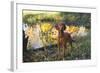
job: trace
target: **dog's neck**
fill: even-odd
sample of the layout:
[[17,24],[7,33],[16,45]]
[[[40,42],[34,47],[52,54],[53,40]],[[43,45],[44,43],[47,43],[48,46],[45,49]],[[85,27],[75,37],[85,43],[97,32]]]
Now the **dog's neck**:
[[60,30],[58,34],[58,37],[63,37],[64,35],[64,31],[62,30]]

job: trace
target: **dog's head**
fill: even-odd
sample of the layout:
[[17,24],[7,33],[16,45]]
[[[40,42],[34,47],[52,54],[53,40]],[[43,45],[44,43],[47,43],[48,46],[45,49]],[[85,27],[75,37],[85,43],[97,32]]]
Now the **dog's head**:
[[66,28],[65,23],[61,22],[57,24],[56,23],[55,28],[59,31],[64,31]]

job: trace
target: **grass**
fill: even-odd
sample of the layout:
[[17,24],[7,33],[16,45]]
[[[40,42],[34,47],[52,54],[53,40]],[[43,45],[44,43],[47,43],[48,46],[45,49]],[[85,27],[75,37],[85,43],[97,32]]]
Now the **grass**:
[[[73,47],[72,50],[68,44],[68,47],[65,51],[66,54],[65,55],[64,59],[67,60],[82,60],[91,59],[91,34],[90,33],[92,32],[89,32],[87,36],[82,37],[78,37],[74,38],[77,40],[73,43]],[[23,54],[23,62],[34,62],[49,61],[58,61],[62,59],[57,59],[57,46],[52,46],[54,47],[48,47],[47,50],[48,53],[45,53],[44,49],[43,51],[44,48],[36,50],[32,50],[24,51]]]

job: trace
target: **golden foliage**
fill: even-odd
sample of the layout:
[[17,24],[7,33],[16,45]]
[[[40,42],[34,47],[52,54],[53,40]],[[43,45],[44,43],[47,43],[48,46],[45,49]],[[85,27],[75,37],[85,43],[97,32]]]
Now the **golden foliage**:
[[30,39],[34,38],[33,32],[33,28],[32,27],[28,27],[28,28],[25,32],[26,35],[29,36],[29,40]]
[[67,32],[71,33],[78,32],[79,31],[79,27],[75,26],[65,26],[67,27],[66,30]]
[[42,32],[48,32],[52,27],[53,26],[49,23],[42,23],[41,26],[42,27],[40,27]]

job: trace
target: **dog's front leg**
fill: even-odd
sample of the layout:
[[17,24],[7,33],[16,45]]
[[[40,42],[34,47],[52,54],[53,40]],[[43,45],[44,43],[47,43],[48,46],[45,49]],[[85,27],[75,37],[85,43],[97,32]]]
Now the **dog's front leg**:
[[58,39],[57,47],[58,45],[57,50],[57,58],[59,61],[60,55],[60,39]]
[[65,55],[66,44],[65,40],[61,43],[63,44],[62,47],[62,58],[64,61]]

